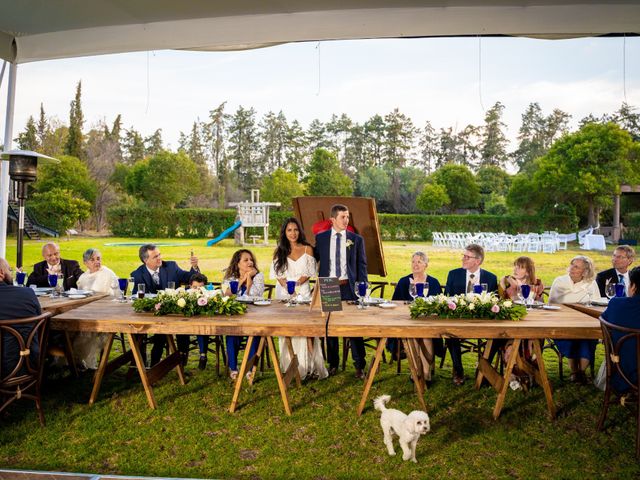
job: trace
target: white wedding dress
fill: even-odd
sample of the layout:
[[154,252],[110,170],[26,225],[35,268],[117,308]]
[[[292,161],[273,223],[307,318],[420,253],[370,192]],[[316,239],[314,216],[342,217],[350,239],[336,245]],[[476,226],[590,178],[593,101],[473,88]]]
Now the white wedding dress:
[[[313,351],[309,351],[307,337],[291,337],[293,349],[298,359],[298,369],[302,379],[312,376],[322,379],[328,377],[328,373],[322,353],[320,338],[313,338]],[[305,253],[297,260],[287,259],[287,270],[280,275],[276,275],[275,266],[271,267],[270,278],[276,280],[278,276],[293,279],[297,279],[304,276],[313,278],[316,274],[316,262],[313,256]],[[280,367],[284,372],[288,367],[291,360],[284,338],[279,338]],[[297,293],[306,298],[310,298],[310,287],[308,281],[297,287]],[[285,288],[276,281],[276,299],[287,299],[289,296]],[[305,308],[303,305],[291,308]]]

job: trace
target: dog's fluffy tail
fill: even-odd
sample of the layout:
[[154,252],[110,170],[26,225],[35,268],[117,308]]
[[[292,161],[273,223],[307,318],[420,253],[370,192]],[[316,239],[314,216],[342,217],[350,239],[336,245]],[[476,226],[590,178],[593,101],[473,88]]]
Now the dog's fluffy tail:
[[386,410],[386,403],[391,399],[390,395],[383,395],[376,398],[373,403],[374,403],[375,410],[376,409],[382,412]]

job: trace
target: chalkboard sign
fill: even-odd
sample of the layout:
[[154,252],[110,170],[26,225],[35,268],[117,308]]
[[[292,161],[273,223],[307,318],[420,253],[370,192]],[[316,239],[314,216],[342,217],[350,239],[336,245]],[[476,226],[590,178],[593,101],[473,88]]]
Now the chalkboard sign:
[[334,277],[317,277],[320,295],[322,312],[331,312],[342,311],[342,304],[339,280]]

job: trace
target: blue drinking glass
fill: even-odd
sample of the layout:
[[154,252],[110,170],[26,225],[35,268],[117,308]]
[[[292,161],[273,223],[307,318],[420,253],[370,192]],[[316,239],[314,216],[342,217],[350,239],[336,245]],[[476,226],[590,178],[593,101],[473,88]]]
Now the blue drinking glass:
[[57,284],[58,280],[58,275],[56,274],[49,274],[48,277],[48,283],[50,287],[55,288]]
[[20,271],[16,273],[16,280],[19,286],[24,286],[25,281],[26,277],[26,273],[21,271]]
[[617,283],[615,286],[615,296],[618,297],[625,297],[625,285],[622,283]]
[[120,290],[122,291],[123,295],[127,295],[126,294],[128,283],[128,279],[126,278],[119,278],[118,281],[118,285]]
[[286,285],[287,283],[287,291],[289,295],[293,295],[295,292],[296,283],[298,283],[294,280],[287,280]]
[[523,298],[523,302],[527,305],[530,293],[531,293],[531,289],[530,285],[524,284],[520,286],[521,290],[521,294]]
[[482,285],[478,284],[477,284],[473,286],[473,293],[477,294],[481,294],[483,290],[482,289]]
[[424,287],[425,287],[424,283],[420,282],[418,282],[414,285],[416,286],[416,291],[417,297],[421,297],[420,298],[424,297]]
[[247,291],[247,287],[244,285],[243,284],[240,288],[240,296],[244,296]]
[[206,290],[210,291],[214,290],[213,284],[211,283],[210,283],[206,285]]
[[234,279],[231,279],[229,282],[229,287],[231,291],[232,294],[237,294],[239,285],[239,281]]
[[358,282],[357,289],[358,287],[358,296],[361,297],[365,297],[367,292],[367,283],[365,282]]

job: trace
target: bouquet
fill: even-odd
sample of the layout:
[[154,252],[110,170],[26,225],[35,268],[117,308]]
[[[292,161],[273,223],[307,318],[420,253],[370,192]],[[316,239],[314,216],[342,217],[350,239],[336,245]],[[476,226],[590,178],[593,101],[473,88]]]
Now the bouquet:
[[187,290],[181,287],[177,289],[167,289],[161,292],[154,298],[135,299],[132,306],[136,312],[152,312],[156,315],[180,314],[186,316],[203,315],[207,316],[220,315],[238,315],[246,313],[246,305],[237,301],[235,296],[224,296],[221,290],[208,290],[203,287]]
[[425,298],[427,299],[418,298],[410,308],[411,318],[434,316],[445,318],[476,318],[510,320],[516,321],[522,319],[526,314],[526,308],[509,300],[503,300],[493,293],[484,292],[480,294],[473,293],[457,295],[450,297],[442,294]]

